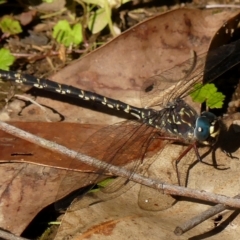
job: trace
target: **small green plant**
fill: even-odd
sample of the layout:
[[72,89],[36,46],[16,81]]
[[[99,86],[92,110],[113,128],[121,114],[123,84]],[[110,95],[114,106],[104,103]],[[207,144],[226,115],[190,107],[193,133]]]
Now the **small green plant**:
[[[100,8],[93,12],[92,11],[88,21],[88,29],[94,34],[95,34],[101,31],[102,31],[108,24],[111,30],[112,27],[112,23],[110,19],[108,18],[111,17],[107,15],[110,14],[104,8]],[[114,34],[115,36],[115,33]]]
[[202,103],[206,101],[206,105],[210,108],[220,108],[223,106],[223,102],[225,98],[225,96],[220,92],[219,92],[213,83],[209,84],[202,85],[199,83],[194,86],[194,90],[193,91],[190,95],[192,98],[194,102]]
[[[89,15],[89,17],[87,21],[87,25],[89,29],[93,34],[97,33],[101,31],[108,25],[109,28],[112,35],[115,36],[117,35],[116,29],[114,29],[113,24],[111,17],[112,13],[112,9],[117,8],[130,1],[132,0],[121,0],[123,1],[115,0],[82,0],[81,2],[87,3],[86,4],[87,8],[87,12]],[[75,1],[80,3],[80,0],[75,0]],[[95,6],[96,8],[97,6],[97,10],[93,10]]]
[[102,188],[104,188],[108,186],[114,179],[115,178],[112,177],[108,178],[104,180],[100,181],[102,182],[97,183],[95,187],[87,192],[92,193],[97,192]]
[[9,68],[13,63],[15,61],[15,57],[11,54],[9,50],[7,49],[2,48],[1,50],[0,48],[0,69],[5,70],[9,70]]
[[55,38],[58,43],[62,44],[67,47],[68,47],[71,45],[78,45],[82,42],[83,38],[82,31],[82,25],[79,23],[77,23],[71,27],[68,21],[64,20],[60,20],[54,27],[52,36]]
[[0,27],[3,33],[11,35],[17,34],[22,32],[22,29],[20,23],[16,20],[15,20],[10,16],[4,16],[0,21]]

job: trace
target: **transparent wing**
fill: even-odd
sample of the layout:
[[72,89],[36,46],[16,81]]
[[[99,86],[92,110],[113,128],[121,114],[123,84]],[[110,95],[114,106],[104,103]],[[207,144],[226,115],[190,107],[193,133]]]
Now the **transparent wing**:
[[205,53],[197,56],[193,54],[194,56],[190,59],[185,62],[178,65],[173,68],[153,77],[149,78],[144,84],[141,92],[142,106],[144,107],[165,106],[169,102],[177,98],[183,98],[189,95],[189,93],[193,91],[192,89],[195,84],[201,82],[207,83],[212,81],[225,72],[240,62],[240,41],[237,41],[230,44],[221,47],[214,50],[209,53]]
[[[154,179],[159,179],[164,182],[177,185],[179,180],[181,186],[187,186],[188,175],[191,164],[197,161],[195,153],[193,149],[185,155],[177,165],[177,170],[175,168],[176,164],[176,160],[181,154],[185,150],[186,146],[178,144],[167,144],[161,151],[156,160],[151,165],[146,172],[145,175],[150,177]],[[150,188],[146,186],[142,185],[139,192],[138,197],[138,203],[139,207],[145,210],[152,211],[159,211],[164,210],[170,207],[176,203],[177,199],[173,197],[155,189]],[[179,174],[177,177],[177,172]]]
[[[126,121],[126,122],[109,126],[98,131],[84,143],[82,147],[85,154],[87,154],[93,157],[101,156],[101,160],[106,162],[106,168],[97,172],[95,179],[90,180],[96,183],[99,182],[104,174],[108,176],[108,164],[121,166],[128,169],[132,173],[137,173],[166,182],[174,184],[178,184],[178,178],[175,166],[175,161],[187,146],[170,144],[168,140],[164,140],[156,138],[156,130],[152,128],[132,122],[130,123]],[[129,181],[125,178],[117,177],[104,187],[93,193],[89,193],[83,198],[77,198],[68,210],[73,211],[87,206],[100,201],[105,201],[117,197],[132,188],[136,183]],[[141,186],[138,199],[139,206],[143,209],[153,211],[159,211],[171,207],[177,200],[171,196],[167,196],[161,192],[145,186]],[[185,169],[188,169],[190,161],[196,160],[196,156],[194,151],[191,151],[180,163],[179,167],[181,182],[184,186],[186,179]],[[110,138],[104,140],[103,135],[109,134],[110,129],[112,133]],[[123,138],[119,137],[119,133],[123,131],[127,131]],[[90,181],[87,176],[82,179],[83,183]],[[95,141],[100,139],[102,142],[97,145]],[[69,171],[67,177],[71,178],[71,172]],[[141,160],[144,155],[143,163]],[[132,177],[129,174],[129,179]],[[152,141],[149,142],[150,137]]]
[[[159,139],[151,140],[158,134],[162,134],[161,131],[137,122],[125,121],[125,122],[109,126],[98,131],[90,137],[80,149],[82,153],[100,160],[106,162],[106,166],[104,170],[97,171],[94,179],[91,179],[91,183],[97,183],[103,174],[109,174],[108,169],[109,164],[120,166],[127,168],[131,172],[127,178],[131,179],[131,173],[137,172],[144,174],[159,155],[163,162],[165,155],[161,153],[168,141],[163,141]],[[240,58],[240,43],[236,42],[219,48],[208,55],[204,54],[200,56],[196,56],[182,64],[177,66],[170,70],[147,80],[142,95],[143,106],[155,106],[160,105],[165,106],[173,99],[185,97],[192,91],[192,88],[196,83],[201,82],[206,73],[205,81],[208,82],[213,80],[220,75],[239,62]],[[128,180],[120,178],[103,190],[110,196],[113,192],[115,197],[122,192],[122,188],[129,189]],[[83,183],[88,182],[87,177],[82,179]],[[141,164],[143,159],[143,164]]]
[[[85,207],[90,204],[111,199],[117,197],[132,188],[136,183],[130,181],[132,173],[137,173],[161,180],[161,181],[174,184],[178,184],[178,178],[175,166],[175,161],[187,146],[170,144],[169,140],[164,140],[160,137],[165,137],[159,130],[137,122],[125,121],[101,129],[92,135],[83,145],[80,149],[82,153],[106,162],[105,169],[96,170],[95,178],[91,178],[91,183],[97,183],[102,180],[104,175],[109,176],[108,168],[109,164],[123,167],[129,170],[131,174],[127,178],[117,177],[109,183],[104,188],[100,188],[97,192],[88,194],[88,199],[84,194],[77,198],[69,210],[72,211]],[[146,210],[156,211],[165,209],[172,206],[177,200],[165,195],[157,190],[151,189],[142,185],[138,201],[140,207]],[[181,182],[184,186],[186,176],[183,172],[183,167],[180,165],[185,161],[181,161],[179,167],[181,174]],[[195,152],[191,150],[191,154],[184,157],[189,161],[196,160]],[[83,186],[90,182],[87,174],[81,180]],[[69,181],[73,175],[70,170],[63,181]]]
[[[143,173],[145,167],[143,167],[146,163],[148,159],[154,160],[156,154],[165,144],[161,139],[157,139],[154,141],[150,141],[158,130],[138,122],[129,121],[125,121],[120,123],[108,126],[101,129],[88,138],[84,144],[80,148],[80,153],[90,156],[106,163],[105,169],[95,169],[95,176],[91,176],[91,184],[95,184],[101,180],[103,175],[110,175],[108,168],[109,164],[110,164],[126,168],[132,173],[137,172]],[[119,179],[113,184],[115,185],[108,186],[108,190],[104,190],[105,192],[114,193],[127,184],[127,179]],[[60,189],[66,184],[64,182],[72,181],[71,180],[72,171],[68,171],[65,178],[61,184]],[[86,186],[86,183],[90,183],[87,174],[82,179],[82,184],[78,182],[78,185]],[[68,168],[74,169],[73,165]],[[58,195],[57,199],[63,196]],[[130,174],[127,178],[131,178]],[[117,195],[121,194],[121,190]],[[142,168],[138,167],[142,165]],[[57,204],[60,206],[63,204]]]

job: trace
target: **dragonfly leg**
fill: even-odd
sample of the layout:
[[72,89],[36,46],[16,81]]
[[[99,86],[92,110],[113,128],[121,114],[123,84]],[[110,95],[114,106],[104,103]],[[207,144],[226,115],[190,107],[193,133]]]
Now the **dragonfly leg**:
[[196,145],[196,143],[192,143],[194,144],[189,145],[179,156],[175,161],[175,165],[177,176],[179,186],[181,186],[180,178],[180,174],[178,170],[178,164],[183,157],[193,148],[197,157],[198,160],[201,161],[201,158],[199,154],[198,149]]

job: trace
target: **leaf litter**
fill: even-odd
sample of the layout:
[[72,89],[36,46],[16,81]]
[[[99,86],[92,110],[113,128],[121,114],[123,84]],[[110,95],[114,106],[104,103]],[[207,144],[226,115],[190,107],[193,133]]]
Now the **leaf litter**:
[[[226,12],[214,17],[209,14],[195,10],[180,9],[156,17],[141,24],[126,32],[103,47],[81,59],[75,63],[65,68],[53,76],[54,81],[63,81],[68,84],[73,85],[121,100],[129,103],[133,105],[141,105],[137,95],[136,94],[144,80],[150,76],[154,75],[157,71],[161,72],[189,58],[189,53],[192,49],[198,53],[206,52],[210,44],[210,40],[215,33],[221,28],[223,21],[227,21],[232,14]],[[66,122],[94,123],[97,118],[99,123],[111,124],[119,120],[119,118],[96,112],[77,106],[73,106],[68,103],[62,103],[63,97],[56,97],[58,100],[51,100],[45,96],[37,97],[37,103],[49,106],[57,112],[64,116]],[[33,165],[28,165],[24,167],[16,168],[16,172],[24,173],[16,180],[23,178],[26,175],[32,178],[26,182],[34,182],[36,178],[36,170],[40,172],[59,180],[53,185],[46,185],[38,187],[40,193],[42,188],[50,196],[44,195],[44,197],[47,201],[40,200],[42,196],[36,194],[36,200],[26,194],[21,201],[31,206],[36,215],[40,208],[54,201],[54,196],[53,192],[57,192],[57,184],[62,180],[58,171],[50,169],[44,165],[40,168]],[[13,216],[9,220],[15,222],[18,227],[3,223],[3,227],[19,235],[35,215],[31,214],[25,213],[21,203],[20,205],[24,212],[19,215],[26,216],[24,220],[8,211],[2,210],[4,216]],[[12,121],[34,121],[43,119],[42,113],[36,110],[35,106],[22,110],[20,118],[16,112],[12,112],[11,117]],[[178,204],[171,208],[172,212],[168,212],[161,218],[157,218],[153,221],[160,222],[163,218],[165,223],[167,218],[171,227],[163,227],[172,236],[169,230],[173,230],[179,219],[174,219],[175,225],[168,216],[179,216],[178,212],[185,213],[184,209],[190,208],[188,202],[186,206],[182,206],[177,208]],[[46,154],[45,150],[42,154],[38,147],[28,146],[27,143],[23,143],[24,147],[28,153],[33,154],[35,161],[41,164],[42,157],[37,156],[46,156],[46,160],[52,158],[51,153]],[[204,173],[208,171],[201,165],[200,170],[196,170],[196,176],[202,176],[202,184],[193,181],[192,185],[196,188],[200,184],[199,189],[204,189],[205,183],[208,182],[205,189],[209,189],[209,178]],[[44,125],[38,133],[45,131],[51,135],[52,127]],[[123,207],[115,202],[116,206],[120,209],[124,209],[128,204],[128,200]],[[221,173],[215,175],[215,181],[222,179]],[[9,155],[3,155],[1,159],[10,160]],[[37,178],[45,183],[49,180],[43,180],[40,173]],[[66,135],[63,132],[59,139],[66,139]],[[15,189],[20,189],[24,192],[25,188],[17,186]],[[70,183],[70,189],[72,183],[77,189],[76,182]],[[178,25],[175,26],[176,22],[172,19],[178,19]],[[22,152],[21,145],[15,144],[20,147],[18,151]],[[9,172],[9,164],[4,171]],[[222,186],[222,181],[219,181],[220,190]],[[7,198],[9,205],[18,205],[11,203]],[[144,222],[149,221],[148,217],[145,217]],[[139,223],[139,229],[142,229],[143,225]],[[62,127],[57,128],[61,134]],[[108,202],[109,206],[113,206],[115,199],[112,204]],[[69,188],[61,191],[69,192]],[[192,207],[194,211],[200,207]],[[238,190],[231,189],[237,194]],[[168,45],[164,49],[163,43]],[[189,20],[194,28],[190,27]],[[188,211],[189,217],[193,215]],[[226,181],[231,176],[227,175]],[[32,169],[28,172],[28,166]],[[106,211],[107,214],[113,210]],[[78,131],[73,131],[78,135]],[[11,176],[16,176],[13,172]],[[218,189],[218,185],[213,187]],[[196,231],[191,234],[196,235]],[[211,17],[215,20],[210,21]],[[33,192],[29,191],[30,196]],[[136,230],[132,229],[133,234]],[[194,38],[188,38],[192,35]],[[64,178],[64,172],[61,177]],[[126,193],[132,192],[132,189]],[[125,223],[123,220],[119,223]],[[70,162],[65,165],[69,166]],[[140,66],[139,70],[136,66]],[[10,169],[15,165],[11,165]],[[110,233],[109,237],[113,237]],[[118,221],[113,226],[117,225]],[[181,57],[175,57],[181,55]]]

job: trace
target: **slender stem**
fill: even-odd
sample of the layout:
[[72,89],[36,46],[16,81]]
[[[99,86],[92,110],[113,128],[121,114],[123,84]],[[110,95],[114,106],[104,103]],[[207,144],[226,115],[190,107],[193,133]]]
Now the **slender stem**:
[[[218,204],[214,206],[203,212],[199,215],[192,218],[183,224],[175,228],[174,233],[179,236],[193,228],[201,223],[206,220],[223,211],[228,208],[226,205],[220,204]],[[235,198],[240,198],[240,194],[239,194],[234,197]]]

